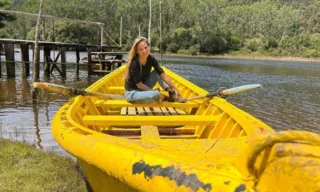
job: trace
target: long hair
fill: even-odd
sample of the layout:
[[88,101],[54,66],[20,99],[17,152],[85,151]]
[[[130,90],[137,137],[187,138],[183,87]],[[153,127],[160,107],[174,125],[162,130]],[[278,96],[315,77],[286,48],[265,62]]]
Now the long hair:
[[139,43],[143,41],[145,41],[149,47],[149,40],[148,42],[147,38],[143,37],[139,37],[135,39],[131,48],[128,55],[126,67],[125,72],[125,80],[127,80],[128,79],[129,69],[131,63],[133,58],[136,56],[137,56],[137,48]]

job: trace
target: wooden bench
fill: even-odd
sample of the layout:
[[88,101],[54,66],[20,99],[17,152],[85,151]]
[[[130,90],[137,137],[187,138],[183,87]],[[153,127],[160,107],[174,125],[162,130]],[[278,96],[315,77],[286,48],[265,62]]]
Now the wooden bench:
[[122,106],[120,115],[138,115],[142,116],[149,115],[155,115],[157,116],[162,115],[166,116],[167,115],[186,115],[186,113],[182,110],[177,108],[169,107],[123,107]]
[[124,100],[96,100],[95,102],[95,106],[103,108],[111,107],[115,108],[119,108],[121,109],[120,114],[123,115],[184,115],[187,113],[181,109],[184,109],[196,108],[200,106],[199,105],[198,103],[181,103],[173,102],[175,103],[167,102],[158,103],[146,104],[133,104],[128,102]]
[[[193,108],[198,108],[200,104],[191,102],[185,103],[167,102],[147,104],[133,104],[123,100],[95,100],[95,106],[103,108],[120,108],[120,115],[116,115],[94,116],[88,115],[83,118],[84,123],[89,126],[111,126],[111,128],[104,130],[105,133],[133,139],[142,139],[144,140],[166,138],[166,139],[175,138],[198,138],[198,135],[194,135],[196,129],[194,128],[183,127],[187,125],[191,126],[206,125],[211,123],[217,121],[218,117],[208,116],[188,116],[184,110],[188,111]],[[111,86],[106,89],[111,92],[123,92],[123,86]]]
[[220,116],[205,115],[197,116],[186,115],[156,116],[131,116],[113,115],[115,116],[107,115],[85,115],[83,118],[83,122],[88,126],[106,126],[115,125],[119,126],[120,125],[124,126],[133,125],[147,125],[164,126],[171,125],[169,126],[180,125],[195,125],[193,126],[202,125],[207,125],[214,122],[218,120]]
[[145,104],[136,104],[130,103],[124,100],[96,100],[95,102],[95,106],[102,107],[108,107],[112,106],[113,107],[165,107],[184,108],[196,108],[200,106],[200,104],[191,102],[186,103],[168,102],[157,103]]

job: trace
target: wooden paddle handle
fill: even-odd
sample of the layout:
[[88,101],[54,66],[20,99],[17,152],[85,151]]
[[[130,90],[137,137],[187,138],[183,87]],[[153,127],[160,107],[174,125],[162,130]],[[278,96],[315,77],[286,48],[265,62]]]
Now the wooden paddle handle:
[[209,92],[208,94],[204,95],[193,96],[193,97],[183,99],[181,102],[184,102],[198,99],[209,98],[216,96],[218,96],[224,98],[228,96],[229,95],[237,94],[243,92],[249,91],[255,89],[263,87],[259,84],[250,84],[252,85],[247,85],[231,88],[228,89],[224,88],[220,88],[215,92]]
[[34,82],[33,83],[33,87],[35,88],[44,89],[44,90],[48,89],[49,86],[48,83]]

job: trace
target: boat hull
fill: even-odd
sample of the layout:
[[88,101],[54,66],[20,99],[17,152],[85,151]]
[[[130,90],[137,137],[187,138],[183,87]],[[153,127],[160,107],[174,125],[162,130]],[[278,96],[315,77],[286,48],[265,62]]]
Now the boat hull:
[[[264,123],[221,98],[204,99],[183,104],[175,103],[162,103],[146,105],[132,104],[122,101],[103,100],[90,96],[77,96],[60,108],[53,119],[52,128],[53,135],[57,141],[64,149],[77,158],[91,187],[95,191],[252,191],[285,190],[287,184],[296,189],[302,189],[306,184],[308,189],[319,189],[319,183],[311,170],[319,170],[319,151],[320,139],[317,134],[303,132],[283,133],[277,133]],[[123,69],[120,68],[94,84],[87,90],[110,94],[124,93],[121,88]],[[167,70],[166,71],[176,82],[180,82],[179,88],[184,97],[205,94],[207,92]],[[298,182],[293,183],[292,179],[277,169],[282,168],[286,170],[294,169],[295,180],[302,180],[304,185]],[[129,114],[129,108],[135,108],[134,116]],[[146,109],[151,110],[152,115],[148,115]],[[162,110],[159,116],[157,112],[158,108]],[[141,109],[145,109],[142,116]],[[274,182],[278,185],[273,187]],[[294,148],[289,147],[294,144]]]

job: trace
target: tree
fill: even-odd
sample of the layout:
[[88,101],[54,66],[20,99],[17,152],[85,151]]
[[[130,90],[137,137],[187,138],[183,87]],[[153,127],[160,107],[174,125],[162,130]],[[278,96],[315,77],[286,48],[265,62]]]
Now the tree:
[[[312,54],[318,52],[318,35],[320,31],[320,0],[314,0],[196,0],[162,0],[162,40],[163,50],[175,52],[196,52],[200,49],[202,53],[218,54],[245,49],[258,50],[277,53],[285,52],[290,53],[314,56],[319,54]],[[119,30],[120,18],[123,18],[123,32],[122,37],[123,47],[130,48],[133,40],[139,35],[148,36],[149,4],[147,0],[133,0],[129,1],[117,0],[55,0],[53,1],[45,1],[45,14],[59,17],[92,21],[100,22],[105,24],[105,30],[112,39],[119,39]],[[58,41],[86,43],[97,43],[100,31],[96,26],[91,25],[68,23],[55,20],[55,35]],[[3,29],[9,37],[24,39],[34,33],[35,19],[27,16],[16,16],[16,21],[8,23]],[[159,6],[160,0],[152,0],[152,21],[151,34],[154,47],[158,46],[160,37],[159,24]],[[10,0],[15,10],[32,13],[37,13],[39,0]],[[53,24],[49,18],[46,22],[47,28],[46,32],[49,37],[53,35]],[[8,5],[8,0],[0,0]],[[310,46],[305,46],[304,42],[309,42]],[[301,42],[301,46],[294,42]]]
[[[3,13],[0,13],[0,28],[3,28],[5,25],[5,21],[14,21],[15,19],[16,18],[12,15]],[[0,0],[0,8],[3,9],[8,9],[10,8],[10,4],[9,4],[8,0]]]

